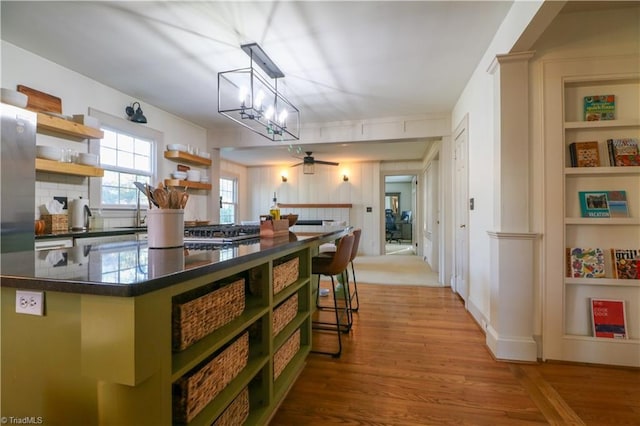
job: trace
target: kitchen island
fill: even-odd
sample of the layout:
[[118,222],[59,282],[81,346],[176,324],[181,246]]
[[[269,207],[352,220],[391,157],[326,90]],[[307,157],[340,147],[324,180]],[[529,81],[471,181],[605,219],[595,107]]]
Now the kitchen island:
[[[266,424],[302,369],[311,346],[311,318],[313,287],[311,283],[311,256],[320,244],[343,236],[349,230],[332,228],[318,233],[248,241],[209,248],[148,249],[144,240],[92,245],[89,250],[73,248],[47,251],[2,254],[2,416],[15,419],[32,418],[44,424],[115,424],[119,425],[210,424],[221,416],[248,416],[246,424]],[[31,291],[44,293],[44,316],[16,314],[16,291]],[[217,371],[227,372],[219,381]]]

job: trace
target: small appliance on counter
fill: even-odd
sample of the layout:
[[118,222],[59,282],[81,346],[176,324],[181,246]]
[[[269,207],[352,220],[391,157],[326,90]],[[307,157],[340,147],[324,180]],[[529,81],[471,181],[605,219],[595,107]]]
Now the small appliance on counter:
[[71,230],[87,230],[89,227],[89,221],[92,214],[90,209],[88,205],[88,200],[81,197],[75,200],[71,200],[70,204],[71,222]]

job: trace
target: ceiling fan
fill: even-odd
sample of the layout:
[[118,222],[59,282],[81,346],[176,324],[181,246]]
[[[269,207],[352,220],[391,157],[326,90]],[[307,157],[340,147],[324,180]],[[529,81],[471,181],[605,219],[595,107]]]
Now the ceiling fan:
[[[307,151],[305,156],[301,158],[303,162],[295,164],[290,167],[295,167],[303,164],[303,174],[314,174],[314,165],[319,164],[335,166],[339,166],[339,163],[319,160],[315,160],[310,151]],[[300,158],[299,156],[295,158]]]

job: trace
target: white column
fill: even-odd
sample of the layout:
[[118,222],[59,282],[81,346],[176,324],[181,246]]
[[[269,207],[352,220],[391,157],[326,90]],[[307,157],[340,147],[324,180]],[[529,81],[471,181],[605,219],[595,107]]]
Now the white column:
[[534,327],[533,311],[534,291],[533,287],[534,245],[537,234],[530,232],[529,161],[529,138],[528,61],[533,55],[533,51],[497,56],[488,71],[494,75],[495,100],[494,111],[495,122],[494,161],[495,166],[494,195],[494,230],[489,231],[491,256],[490,276],[491,280],[490,302],[490,316],[487,328],[486,342],[496,359],[528,361],[536,361],[538,351],[533,337]]

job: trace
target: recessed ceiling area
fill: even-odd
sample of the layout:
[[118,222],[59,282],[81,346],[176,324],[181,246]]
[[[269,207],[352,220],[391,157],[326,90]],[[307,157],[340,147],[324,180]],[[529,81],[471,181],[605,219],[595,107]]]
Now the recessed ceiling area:
[[347,163],[375,161],[408,161],[420,159],[424,156],[430,143],[440,139],[428,140],[381,141],[323,144],[297,144],[277,143],[268,147],[235,149],[221,148],[221,158],[247,166],[269,166],[292,165],[300,162],[307,151],[312,152],[312,156],[317,160]]

